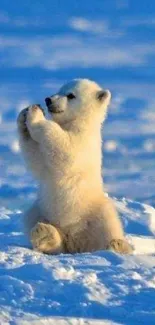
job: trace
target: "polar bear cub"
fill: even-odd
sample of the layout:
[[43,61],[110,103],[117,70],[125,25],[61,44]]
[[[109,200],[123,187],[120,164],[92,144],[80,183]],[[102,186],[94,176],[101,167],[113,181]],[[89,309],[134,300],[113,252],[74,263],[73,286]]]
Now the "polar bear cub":
[[33,105],[21,111],[18,117],[18,127],[21,147],[26,161],[29,167],[38,180],[39,184],[38,192],[36,201],[24,217],[25,229],[31,241],[33,248],[38,251],[50,254],[66,253],[87,252],[104,249],[108,249],[121,253],[131,253],[132,249],[125,239],[122,226],[112,202],[105,194],[101,174],[101,126],[106,117],[107,109],[111,96],[110,92],[101,88],[99,85],[92,81],[85,79],[76,79],[63,86],[56,94],[45,99],[49,114],[50,119],[46,119],[44,112],[40,105]]

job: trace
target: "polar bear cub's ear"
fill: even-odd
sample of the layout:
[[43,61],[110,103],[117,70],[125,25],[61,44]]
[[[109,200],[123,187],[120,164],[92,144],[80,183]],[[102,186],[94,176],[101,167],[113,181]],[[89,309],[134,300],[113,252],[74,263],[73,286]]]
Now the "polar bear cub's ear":
[[98,101],[102,103],[102,101],[103,103],[105,99],[109,99],[110,101],[111,97],[111,94],[109,90],[102,90],[104,89],[97,91],[96,97]]

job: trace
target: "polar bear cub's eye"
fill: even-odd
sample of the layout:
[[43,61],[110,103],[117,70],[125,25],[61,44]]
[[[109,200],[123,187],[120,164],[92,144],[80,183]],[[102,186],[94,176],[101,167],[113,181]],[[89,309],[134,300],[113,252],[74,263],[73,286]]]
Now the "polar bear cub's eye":
[[67,96],[67,98],[70,99],[68,100],[73,99],[77,97],[72,93],[69,93]]

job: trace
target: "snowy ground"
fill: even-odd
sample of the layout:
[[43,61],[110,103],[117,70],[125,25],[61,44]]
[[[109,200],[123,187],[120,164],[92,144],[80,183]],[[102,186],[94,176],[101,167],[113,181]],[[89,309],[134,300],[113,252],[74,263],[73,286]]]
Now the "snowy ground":
[[[0,120],[0,324],[34,325],[42,324],[46,325],[131,324],[155,324],[155,177],[155,83],[154,44],[155,22],[154,17],[155,3],[146,1],[123,0],[95,1],[69,0],[57,2],[56,0],[45,2],[28,0],[23,4],[2,0],[0,15],[0,57],[2,65],[0,67],[0,99],[1,103]],[[16,131],[16,116],[21,109],[31,103],[39,102],[44,106],[44,98],[57,90],[63,82],[76,77],[86,77],[95,80],[112,91],[113,99],[103,131],[103,142],[104,162],[103,175],[107,191],[113,197],[123,222],[126,233],[135,250],[133,255],[124,257],[110,252],[97,252],[92,254],[47,256],[32,251],[22,232],[22,214],[35,198],[37,184],[26,171],[19,150]]]
[[[146,322],[153,325],[155,318],[154,300],[155,294],[155,240],[152,238],[155,233],[155,210],[149,206],[124,199],[116,201],[117,207],[120,212],[130,242],[132,243],[135,250],[133,255],[123,257],[111,252],[106,252],[102,251],[91,254],[86,254],[51,256],[46,256],[31,250],[22,232],[21,223],[21,210],[8,210],[4,208],[0,209],[1,242],[0,246],[1,250],[0,257],[0,301],[1,307],[0,318],[1,324],[56,324],[104,324],[102,320],[107,324],[146,324]],[[135,234],[131,236],[132,229]],[[81,317],[84,320],[76,320]]]

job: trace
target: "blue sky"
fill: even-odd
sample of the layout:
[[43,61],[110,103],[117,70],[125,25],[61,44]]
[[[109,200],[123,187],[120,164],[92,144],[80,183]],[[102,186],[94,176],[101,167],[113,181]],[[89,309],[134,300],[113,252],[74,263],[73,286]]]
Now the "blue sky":
[[65,81],[75,77],[88,77],[113,88],[113,83],[120,84],[137,83],[148,84],[153,82],[155,70],[154,63],[155,46],[154,42],[155,24],[154,11],[155,13],[155,5],[152,0],[149,2],[145,1],[121,0],[111,1],[92,0],[88,2],[79,0],[77,1],[28,1],[23,2],[17,1],[13,2],[7,1],[1,1],[0,16],[0,58],[1,62],[0,73],[1,88],[0,97],[6,96],[8,100],[4,100],[4,108],[9,109],[10,105],[16,105],[17,99],[40,100],[50,92],[54,91],[59,85]]

